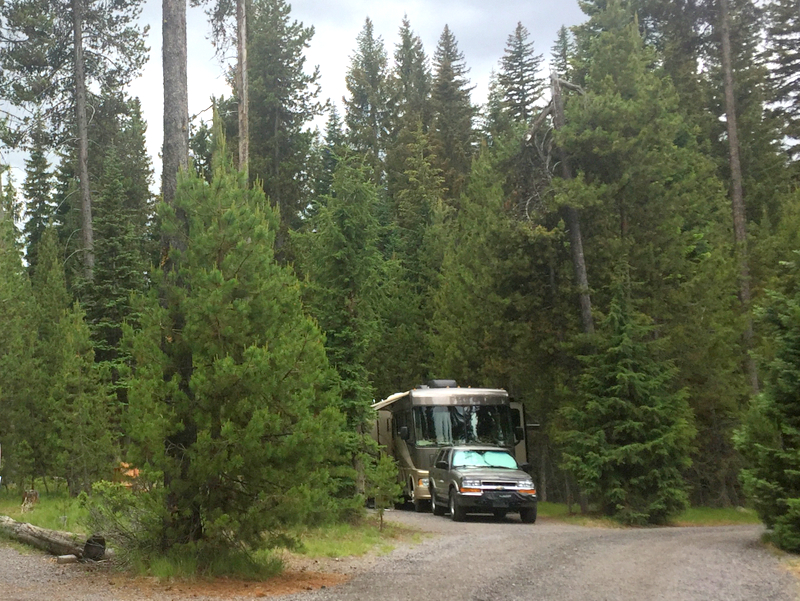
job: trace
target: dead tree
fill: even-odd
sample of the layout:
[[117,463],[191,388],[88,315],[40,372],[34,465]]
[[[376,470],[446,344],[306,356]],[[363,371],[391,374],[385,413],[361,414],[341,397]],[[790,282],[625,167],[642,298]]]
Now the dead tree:
[[[566,203],[561,210],[569,234],[572,259],[578,293],[583,332],[591,335],[594,331],[590,292],[582,240],[579,211],[574,207]],[[549,142],[537,144],[537,139],[542,140],[541,133],[548,116],[552,118],[552,126],[556,132],[565,126],[564,105],[562,87],[583,93],[580,87],[558,78],[556,74],[551,74],[551,101],[536,118],[525,136],[526,144],[535,146],[545,163],[545,171],[550,178],[552,174],[551,167],[552,163],[551,154],[552,146]],[[569,158],[562,148],[557,150],[562,179],[571,180],[573,175]]]
[[108,554],[103,537],[95,535],[88,538],[73,533],[46,529],[28,523],[18,522],[7,516],[0,516],[0,532],[1,532],[17,541],[58,556],[73,555],[80,559],[86,559],[97,560],[106,558]]

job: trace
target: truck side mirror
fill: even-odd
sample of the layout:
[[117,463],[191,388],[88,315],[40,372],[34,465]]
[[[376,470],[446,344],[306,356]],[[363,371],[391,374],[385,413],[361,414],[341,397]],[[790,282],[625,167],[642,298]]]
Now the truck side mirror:
[[530,474],[532,469],[532,465],[529,463],[524,463],[519,466],[521,470],[525,472]]
[[401,426],[399,430],[399,435],[402,440],[407,441],[409,438],[409,430],[407,426]]

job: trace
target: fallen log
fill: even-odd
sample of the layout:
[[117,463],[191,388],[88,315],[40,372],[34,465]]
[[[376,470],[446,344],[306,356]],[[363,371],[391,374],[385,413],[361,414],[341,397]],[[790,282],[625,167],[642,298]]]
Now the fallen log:
[[110,554],[106,548],[104,538],[95,534],[87,539],[83,536],[68,532],[46,529],[28,523],[18,522],[7,516],[0,516],[0,531],[13,539],[57,556],[74,555],[79,559],[98,560],[108,558]]

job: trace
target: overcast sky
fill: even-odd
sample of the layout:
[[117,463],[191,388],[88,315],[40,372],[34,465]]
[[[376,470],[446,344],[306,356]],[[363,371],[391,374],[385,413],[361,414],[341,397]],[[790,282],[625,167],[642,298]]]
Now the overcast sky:
[[[489,76],[501,57],[508,37],[520,21],[529,31],[535,52],[548,56],[557,32],[562,25],[572,26],[586,19],[575,0],[386,0],[295,0],[292,4],[292,18],[316,30],[306,57],[310,69],[319,64],[321,73],[322,99],[329,98],[339,104],[346,93],[345,74],[356,45],[356,39],[367,17],[372,18],[376,35],[382,36],[390,60],[397,42],[402,18],[407,14],[413,30],[421,37],[428,57],[432,55],[445,24],[450,27],[470,69],[470,78],[476,88],[473,92],[473,103],[485,102]],[[211,95],[231,95],[222,75],[223,70],[208,39],[210,30],[203,8],[188,8],[188,44],[189,112],[194,116],[209,107]],[[160,170],[158,155],[162,141],[162,100],[160,0],[146,0],[142,18],[150,27],[149,42],[151,57],[140,79],[134,83],[131,94],[140,97],[148,127],[148,147],[157,175]]]

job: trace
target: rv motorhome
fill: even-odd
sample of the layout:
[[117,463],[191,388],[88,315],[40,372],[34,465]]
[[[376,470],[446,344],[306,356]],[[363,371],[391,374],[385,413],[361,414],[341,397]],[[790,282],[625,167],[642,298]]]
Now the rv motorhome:
[[422,511],[427,509],[430,499],[428,471],[440,447],[454,445],[494,445],[510,450],[520,464],[528,463],[524,415],[521,403],[512,403],[506,391],[501,389],[461,388],[452,380],[432,380],[428,384],[409,391],[394,394],[372,405],[377,413],[372,436],[397,463],[404,496],[413,503],[415,510]]

